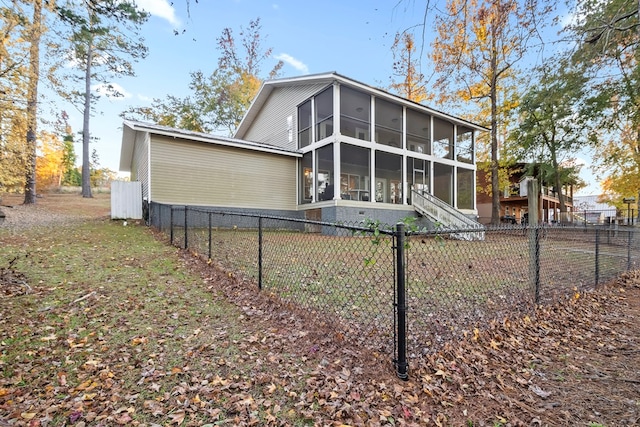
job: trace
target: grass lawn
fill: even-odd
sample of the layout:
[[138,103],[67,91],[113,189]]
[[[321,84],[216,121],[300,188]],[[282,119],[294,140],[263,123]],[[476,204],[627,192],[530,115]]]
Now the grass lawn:
[[[0,308],[1,341],[0,370],[0,419],[20,424],[62,425],[84,422],[89,425],[140,424],[200,425],[215,422],[302,425],[313,424],[315,399],[305,395],[305,386],[320,362],[342,368],[342,362],[320,351],[321,339],[303,349],[291,342],[299,335],[298,345],[303,342],[305,328],[295,319],[265,325],[265,316],[256,315],[251,307],[240,307],[230,302],[222,290],[188,267],[181,251],[156,238],[147,227],[102,218],[58,227],[32,228],[11,234],[0,228],[0,266],[2,273],[15,279],[12,286],[5,286]],[[84,203],[108,203],[108,200],[92,200]]]

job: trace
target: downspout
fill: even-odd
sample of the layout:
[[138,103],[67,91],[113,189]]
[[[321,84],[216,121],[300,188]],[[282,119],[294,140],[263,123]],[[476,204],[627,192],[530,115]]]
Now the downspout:
[[153,201],[152,197],[151,188],[152,190],[151,181],[151,158],[150,154],[151,146],[151,139],[150,132],[146,132],[145,137],[147,148],[147,194],[147,200],[149,204]]

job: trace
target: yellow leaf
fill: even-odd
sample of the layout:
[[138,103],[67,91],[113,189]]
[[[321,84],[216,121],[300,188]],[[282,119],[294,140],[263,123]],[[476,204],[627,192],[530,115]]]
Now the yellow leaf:
[[192,399],[192,403],[196,405],[200,405],[200,407],[204,407],[206,406],[206,402],[202,401],[199,396],[198,394],[193,398]]
[[91,401],[96,397],[97,393],[87,393],[83,395],[82,400],[85,401]]
[[490,343],[490,347],[496,350],[499,349],[499,343],[492,339]]
[[144,344],[149,340],[145,337],[140,337],[138,338],[134,338],[131,342],[132,346],[136,346],[142,344]]
[[30,420],[34,418],[36,415],[36,413],[31,413],[23,412],[22,414],[21,412],[21,417],[26,420]]
[[90,379],[85,381],[76,387],[74,388],[77,390],[84,390],[88,389],[91,385],[93,381],[93,380]]

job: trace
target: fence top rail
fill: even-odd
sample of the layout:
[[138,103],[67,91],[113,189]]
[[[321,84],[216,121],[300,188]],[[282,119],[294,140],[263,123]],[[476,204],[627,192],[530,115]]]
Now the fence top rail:
[[[154,202],[155,205],[167,207],[174,211],[187,211],[209,214],[258,218],[331,227],[357,232],[370,233],[377,233],[385,235],[395,235],[394,226],[388,224],[354,225],[338,222],[331,222],[319,221],[250,212],[227,211],[186,205],[173,205]],[[490,225],[479,228],[459,228],[439,227],[435,229],[424,229],[414,230],[405,228],[405,236],[427,236],[446,235],[460,233],[476,233],[480,232],[495,233],[514,231],[526,231],[534,229],[549,231],[581,231],[579,232],[602,230],[609,230],[610,226],[602,225],[562,225],[550,225],[544,223],[536,225]],[[627,231],[634,234],[638,232],[634,227],[625,227],[622,231]]]
[[338,228],[358,232],[362,232],[373,233],[377,231],[381,234],[390,235],[394,235],[395,231],[387,224],[381,224],[377,227],[369,226],[362,226],[350,225],[338,222],[331,222],[317,221],[305,219],[255,213],[247,212],[228,211],[194,207],[187,205],[172,205],[160,203],[155,204],[168,207],[172,210],[197,212],[201,213],[210,214],[259,218],[308,224]]

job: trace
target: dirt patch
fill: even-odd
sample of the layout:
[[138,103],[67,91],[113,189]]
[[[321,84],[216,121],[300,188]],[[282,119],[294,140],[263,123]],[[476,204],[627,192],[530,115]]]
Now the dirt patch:
[[92,198],[84,198],[78,194],[62,194],[52,193],[37,196],[35,205],[24,205],[24,195],[16,194],[0,194],[0,209],[5,216],[4,220],[0,220],[0,228],[15,229],[56,226],[93,219],[107,219],[110,215],[110,194],[102,193],[97,194]]

